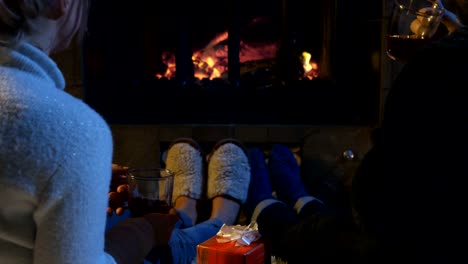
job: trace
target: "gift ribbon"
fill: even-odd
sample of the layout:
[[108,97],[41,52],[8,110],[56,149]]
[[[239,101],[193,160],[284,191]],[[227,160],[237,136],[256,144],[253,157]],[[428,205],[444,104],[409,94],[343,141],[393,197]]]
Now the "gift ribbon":
[[232,241],[236,241],[236,246],[242,246],[249,245],[253,242],[259,239],[261,236],[258,230],[258,224],[254,221],[249,224],[250,225],[245,226],[239,225],[229,225],[223,224],[219,231],[217,233],[217,239],[216,237],[218,243],[226,243]]

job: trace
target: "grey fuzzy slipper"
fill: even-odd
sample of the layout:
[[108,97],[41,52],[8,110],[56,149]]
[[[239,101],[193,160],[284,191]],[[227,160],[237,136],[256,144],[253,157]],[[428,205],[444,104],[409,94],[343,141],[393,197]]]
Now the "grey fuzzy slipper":
[[165,163],[167,168],[175,173],[172,199],[173,203],[180,196],[187,196],[194,199],[200,199],[203,191],[203,156],[200,148],[196,142],[190,139],[185,138],[181,138],[174,141],[168,149]]
[[250,181],[250,168],[245,149],[242,144],[235,140],[231,139],[227,139],[217,143],[209,157],[208,164],[208,176],[207,197],[211,199],[217,196],[227,196],[239,201],[242,205],[247,198],[248,188]]

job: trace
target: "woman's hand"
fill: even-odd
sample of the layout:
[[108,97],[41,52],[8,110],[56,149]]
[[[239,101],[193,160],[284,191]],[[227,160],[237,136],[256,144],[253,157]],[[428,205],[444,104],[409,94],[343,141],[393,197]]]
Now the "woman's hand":
[[[440,25],[434,34],[438,36],[441,35],[437,33],[444,32],[443,35],[449,34],[461,27],[462,25],[455,14],[449,10],[445,9],[441,1],[438,2],[440,8],[442,9],[442,16],[440,22],[445,26],[446,30],[440,30]],[[431,30],[432,24],[431,20],[426,17],[422,15],[418,15],[416,19],[413,20],[410,26],[411,31],[417,36],[421,36],[423,32],[430,32]],[[434,12],[432,7],[426,7],[417,11],[421,14],[430,14]],[[428,37],[433,37],[432,35]]]
[[112,164],[112,175],[110,187],[110,190],[108,194],[108,204],[107,213],[110,217],[114,212],[118,215],[122,215],[127,207],[128,193],[127,175],[128,171],[128,167],[116,164]]
[[444,13],[441,22],[442,23],[445,25],[449,33],[451,33],[461,27],[462,25],[455,14],[452,12],[446,9],[445,8]]

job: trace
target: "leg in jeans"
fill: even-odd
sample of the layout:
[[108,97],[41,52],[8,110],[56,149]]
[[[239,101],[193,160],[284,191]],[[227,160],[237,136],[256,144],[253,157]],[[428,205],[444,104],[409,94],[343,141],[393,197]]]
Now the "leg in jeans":
[[281,254],[281,248],[284,232],[288,227],[297,223],[298,218],[294,210],[284,203],[273,197],[268,170],[265,161],[265,157],[262,151],[256,147],[249,150],[249,159],[251,170],[251,180],[248,194],[244,209],[245,213],[252,221],[256,221],[259,227],[259,231],[262,236],[268,240],[273,255],[278,256]]
[[[279,199],[294,209],[298,214],[302,214],[303,207],[307,207],[307,213],[316,213],[309,209],[314,208],[322,210],[324,208],[317,208],[317,204],[323,203],[318,199],[307,193],[301,179],[301,172],[299,164],[290,148],[281,144],[273,144],[269,156],[268,168],[269,170],[272,187]],[[314,203],[313,207],[308,203]]]
[[197,224],[191,227],[186,228],[182,229],[174,229],[169,242],[169,246],[171,250],[172,254],[172,260],[174,264],[184,264],[191,263],[196,257],[196,251],[197,245],[211,237],[216,235],[219,230],[223,224],[222,220],[215,218],[213,218]]
[[[319,200],[307,194],[303,185],[300,179],[299,170],[299,166],[291,151],[280,145],[281,146],[274,146],[270,155],[268,167],[266,164],[263,152],[257,148],[252,148],[249,153],[249,157],[251,165],[251,182],[249,188],[249,193],[245,208],[247,216],[250,216],[252,221],[257,221],[261,235],[266,238],[271,248],[271,252],[274,256],[279,257],[284,260],[292,260],[296,259],[300,260],[299,255],[301,255],[299,248],[306,247],[308,236],[303,232],[309,229],[313,230],[315,221],[303,223],[302,219],[314,214],[323,209],[323,203]],[[272,192],[274,189],[281,201],[273,197]],[[303,252],[310,252],[306,248]]]
[[215,235],[224,223],[226,219],[231,219],[237,216],[239,208],[238,204],[233,205],[233,201],[220,197],[213,198],[213,212],[211,217],[207,220],[194,225],[194,218],[196,218],[190,205],[195,206],[193,199],[186,197],[178,197],[176,204],[176,210],[179,214],[180,220],[176,225],[171,235],[168,245],[154,248],[146,258],[151,263],[176,263],[184,264],[189,263],[196,258],[196,249],[197,245]]

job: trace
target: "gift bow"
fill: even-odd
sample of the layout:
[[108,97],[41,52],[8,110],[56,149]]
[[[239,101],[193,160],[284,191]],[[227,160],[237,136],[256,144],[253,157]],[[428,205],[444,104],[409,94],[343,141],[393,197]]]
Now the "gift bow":
[[242,246],[249,245],[253,242],[259,239],[261,235],[258,230],[258,225],[255,221],[250,223],[250,224],[246,226],[238,225],[229,225],[223,224],[219,231],[217,233],[217,243],[224,243],[232,241],[236,241],[236,246]]

